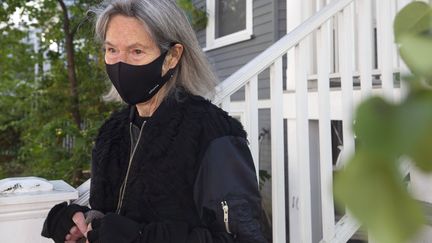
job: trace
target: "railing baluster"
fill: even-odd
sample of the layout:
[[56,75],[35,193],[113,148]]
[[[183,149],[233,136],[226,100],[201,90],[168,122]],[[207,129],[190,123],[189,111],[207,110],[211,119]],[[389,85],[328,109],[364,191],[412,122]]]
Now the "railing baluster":
[[[289,242],[301,242],[301,224],[302,220],[300,210],[298,204],[299,204],[300,188],[300,179],[299,168],[300,166],[298,158],[297,130],[296,126],[297,122],[295,113],[297,111],[288,110],[291,114],[287,121],[287,139],[288,161],[288,178],[289,210],[288,214],[289,218]],[[296,45],[288,54],[288,73],[287,78],[290,78],[289,74],[293,74],[291,85],[287,91],[287,92],[292,92],[291,94],[295,97],[290,99],[291,103],[295,104],[297,102],[295,98],[296,84],[297,73],[302,70],[296,70],[297,65],[296,62],[300,46]],[[291,60],[289,58],[291,53]],[[296,109],[296,107],[290,106]],[[289,65],[291,61],[291,66]]]
[[[286,9],[287,13],[286,19],[287,17],[287,34],[294,30],[299,25],[300,25],[302,21],[301,16],[301,11],[299,11],[301,8],[302,1],[287,1],[287,5]],[[295,55],[294,48],[293,48],[287,52],[287,80],[286,89],[289,90],[295,90],[295,82],[296,74],[295,65]]]
[[[288,142],[287,146],[288,154],[288,176],[289,210],[288,214],[289,218],[289,242],[301,242],[301,220],[299,208],[298,204],[299,204],[300,187],[299,186],[300,184],[299,179],[300,181],[299,169],[300,165],[298,161],[297,150],[297,134],[295,114],[289,119],[287,121],[287,138]],[[297,49],[298,47],[294,48]],[[295,103],[295,101],[292,102]]]
[[372,29],[373,31],[372,22],[372,0],[364,0],[360,1],[357,1],[358,15],[358,25],[359,33],[358,37],[359,59],[359,67],[362,96],[365,97],[371,93],[372,89],[372,52],[373,46]]
[[312,242],[311,201],[311,197],[310,193],[311,189],[310,170],[309,141],[308,97],[308,84],[306,66],[307,68],[308,58],[303,54],[307,53],[305,43],[301,42],[299,45],[298,51],[296,51],[296,70],[297,74],[296,81],[296,106],[297,152],[297,157],[299,180],[299,203],[298,205],[299,209],[301,242]]
[[255,166],[258,180],[259,182],[259,139],[258,135],[259,131],[258,122],[258,89],[257,85],[258,81],[258,76],[254,76],[245,86],[245,95],[246,113],[245,115],[246,125],[251,151]]
[[349,9],[353,7],[351,3],[340,14],[339,28],[340,34],[339,33],[340,63],[341,82],[342,98],[342,113],[343,135],[343,140],[342,161],[346,161],[349,156],[355,151],[354,136],[351,129],[352,129],[353,99],[353,76],[352,63],[350,63],[352,60],[353,38],[352,33],[352,23],[353,19],[352,13]]
[[[313,31],[301,41],[306,47],[304,51],[303,55],[309,57],[307,58],[308,62],[304,63],[306,66],[306,71],[308,75],[315,74],[314,69],[314,38],[314,31]],[[309,17],[313,16],[313,12],[314,8],[313,0],[302,0],[301,9],[301,20],[304,21],[304,20],[309,18]]]
[[271,163],[272,179],[272,216],[273,238],[273,242],[286,242],[285,197],[285,180],[284,157],[284,145],[283,136],[281,136],[281,131],[283,131],[283,90],[282,59],[280,56],[270,67],[271,109],[271,157],[272,165]]
[[[301,242],[301,237],[300,233],[301,229],[300,224],[301,220],[300,215],[298,204],[298,199],[300,194],[299,181],[299,166],[297,152],[297,132],[296,125],[295,111],[289,110],[290,115],[287,120],[287,141],[286,148],[288,152],[288,167],[287,171],[288,175],[288,188],[289,202],[288,200],[289,210],[288,214],[289,218],[289,242]],[[295,104],[295,98],[293,94],[289,96],[289,101],[291,104]],[[296,46],[295,49],[299,49]]]
[[[347,162],[347,159],[354,153],[355,147],[355,140],[352,131],[352,126],[353,122],[352,118],[353,110],[353,94],[354,96],[353,87],[353,73],[352,64],[353,36],[352,32],[353,26],[353,11],[352,13],[353,4],[349,4],[340,14],[341,20],[339,24],[340,36],[340,65],[342,97],[342,113],[343,135],[343,147],[341,156],[342,165]],[[353,235],[359,227],[344,228],[348,232],[335,232],[338,234],[343,233],[341,234]],[[347,210],[346,216],[351,217],[349,212]]]
[[333,182],[333,172],[331,140],[330,103],[330,81],[329,77],[330,71],[330,65],[329,61],[330,51],[330,24],[328,20],[317,32],[317,49],[318,83],[319,109],[319,130],[320,160],[321,202],[323,240],[330,240],[334,235],[335,224],[334,207],[332,186]]
[[377,14],[377,27],[378,49],[378,58],[379,70],[381,71],[381,75],[382,87],[384,96],[392,100],[393,100],[393,57],[394,39],[393,35],[392,14],[392,0],[376,0]]

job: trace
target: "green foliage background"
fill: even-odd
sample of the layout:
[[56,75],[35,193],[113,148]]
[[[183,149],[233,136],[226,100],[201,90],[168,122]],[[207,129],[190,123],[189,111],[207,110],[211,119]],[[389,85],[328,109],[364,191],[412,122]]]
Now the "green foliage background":
[[193,28],[197,31],[204,29],[207,25],[208,18],[207,17],[207,13],[203,10],[197,8],[193,5],[192,0],[177,0],[178,5],[184,10]]
[[[91,148],[99,127],[116,105],[103,103],[101,98],[108,88],[108,84],[104,71],[103,58],[100,46],[93,41],[92,20],[85,13],[97,1],[76,1],[68,6],[72,28],[77,28],[74,43],[76,68],[79,84],[79,102],[83,123],[81,127],[76,126],[70,112],[70,89],[67,77],[66,57],[64,49],[63,15],[57,1],[51,0],[39,1],[39,6],[34,3],[38,1],[9,0],[0,4],[0,38],[0,111],[0,171],[0,178],[14,176],[39,176],[49,179],[63,179],[76,186],[89,176],[83,172],[89,169],[91,157]],[[21,21],[18,27],[11,19],[11,14],[18,12],[23,20],[26,15],[30,21]],[[35,41],[39,42],[40,47],[37,51],[28,38],[30,33],[37,29]],[[42,72],[44,64],[51,67]],[[64,143],[69,140],[74,145],[68,146]],[[56,45],[57,49],[48,47]]]
[[403,176],[399,169],[403,160],[409,160],[422,171],[432,172],[432,151],[430,147],[432,143],[432,92],[431,88],[432,78],[432,8],[424,2],[414,2],[409,4],[398,13],[394,22],[395,40],[398,45],[401,56],[412,73],[404,77],[408,90],[407,95],[399,102],[392,102],[380,97],[369,98],[358,107],[355,117],[354,131],[358,146],[355,154],[344,169],[336,175],[334,189],[336,198],[340,205],[346,205],[352,214],[365,225],[375,240],[379,243],[403,243],[411,241],[425,222],[425,214],[416,200],[411,196],[406,187]]

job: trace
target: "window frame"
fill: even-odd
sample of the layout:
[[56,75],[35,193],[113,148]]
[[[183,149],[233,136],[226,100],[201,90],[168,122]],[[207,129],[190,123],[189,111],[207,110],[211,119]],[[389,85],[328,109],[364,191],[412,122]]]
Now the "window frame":
[[216,27],[216,18],[215,14],[216,10],[216,4],[215,6],[217,0],[206,0],[206,10],[208,14],[208,23],[206,29],[206,47],[202,50],[207,51],[215,49],[240,42],[251,39],[253,35],[253,0],[246,0],[246,28],[243,30],[221,37],[217,38],[215,37]]

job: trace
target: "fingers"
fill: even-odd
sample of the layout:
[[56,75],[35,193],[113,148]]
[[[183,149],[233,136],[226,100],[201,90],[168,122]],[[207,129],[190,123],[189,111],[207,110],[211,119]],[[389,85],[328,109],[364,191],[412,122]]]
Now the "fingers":
[[69,232],[70,233],[66,235],[65,239],[68,240],[75,241],[82,238],[84,236],[81,231],[76,227],[78,226],[73,226]]
[[82,235],[86,236],[87,228],[87,224],[85,222],[85,218],[83,213],[82,212],[78,212],[74,214],[72,218],[73,221],[76,225],[78,229],[81,233]]

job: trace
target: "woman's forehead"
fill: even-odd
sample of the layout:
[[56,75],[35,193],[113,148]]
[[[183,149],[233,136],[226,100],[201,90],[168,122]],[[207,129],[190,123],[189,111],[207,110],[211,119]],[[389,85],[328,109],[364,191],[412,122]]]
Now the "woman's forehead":
[[110,18],[107,26],[105,38],[105,44],[114,45],[124,45],[129,47],[136,46],[146,47],[149,48],[155,45],[154,41],[151,35],[148,30],[147,26],[141,21],[134,17],[130,17],[122,15],[115,15]]

